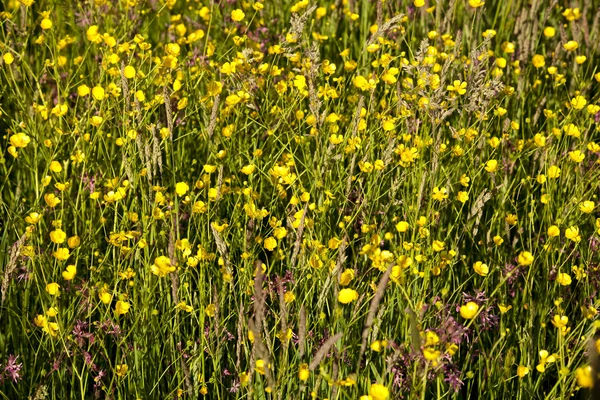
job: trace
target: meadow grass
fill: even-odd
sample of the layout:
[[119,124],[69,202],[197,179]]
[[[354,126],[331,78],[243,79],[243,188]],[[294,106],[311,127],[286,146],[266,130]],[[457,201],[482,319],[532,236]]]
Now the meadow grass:
[[520,0],[386,0],[217,1],[211,0],[2,0],[0,19],[0,295],[0,396],[6,399],[161,399],[165,398],[338,399],[598,399],[599,352],[600,222],[598,208],[600,149],[600,14],[596,1]]

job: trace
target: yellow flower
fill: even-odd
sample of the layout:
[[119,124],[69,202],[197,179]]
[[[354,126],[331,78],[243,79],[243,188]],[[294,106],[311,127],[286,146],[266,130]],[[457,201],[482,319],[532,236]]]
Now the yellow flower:
[[353,80],[353,85],[363,91],[369,91],[375,88],[376,84],[376,80],[372,79],[367,80],[364,76],[360,75],[357,75]]
[[26,217],[25,218],[25,222],[27,222],[29,224],[37,224],[40,220],[42,216],[38,213],[36,212],[32,212]]
[[100,86],[95,86],[92,90],[92,96],[95,100],[100,101],[104,99],[105,95],[105,89]]
[[8,52],[3,55],[3,60],[6,65],[8,65],[12,64],[14,60],[14,56],[12,55],[13,54]]
[[298,373],[298,376],[301,381],[307,381],[310,376],[310,371],[307,364],[306,363],[302,363],[300,366]]
[[459,191],[457,195],[457,200],[464,204],[464,203],[468,201],[469,197],[467,192],[463,191]]
[[566,43],[563,44],[563,48],[567,51],[572,51],[576,50],[579,46],[577,41],[576,41],[571,40]]
[[62,272],[62,277],[66,280],[73,280],[76,274],[76,266],[74,265],[68,265],[66,268],[66,270]]
[[265,368],[267,368],[268,367],[266,363],[263,359],[257,359],[255,365],[255,369],[259,374],[264,375],[265,375]]
[[440,188],[436,186],[433,190],[432,198],[438,201],[443,201],[443,200],[448,198],[448,192],[446,188],[444,187]]
[[553,325],[558,328],[563,328],[567,325],[569,320],[567,316],[563,315],[563,316],[558,315],[554,315],[552,322]]
[[465,319],[473,319],[476,315],[479,309],[479,307],[476,303],[471,301],[460,307],[460,315]]
[[583,201],[579,206],[580,211],[587,214],[592,213],[595,207],[595,203],[592,201]]
[[354,278],[355,274],[353,269],[345,269],[340,275],[339,281],[341,286],[347,286]]
[[577,163],[579,163],[583,161],[585,157],[585,154],[578,150],[575,150],[568,153],[571,160]]
[[263,247],[269,251],[273,251],[277,246],[277,240],[273,237],[269,237],[265,239],[263,243]]
[[69,238],[68,237],[67,242],[68,246],[73,249],[74,248],[78,247],[80,244],[81,240],[79,236],[73,236]]
[[571,100],[571,105],[574,109],[579,110],[583,109],[586,105],[587,103],[586,99],[582,96],[578,95]]
[[534,259],[533,255],[528,251],[522,251],[518,256],[518,261],[519,265],[524,266],[528,266],[532,264]]
[[566,124],[563,129],[568,136],[572,136],[577,138],[580,137],[581,133],[577,125],[570,123],[571,124]]
[[552,179],[555,179],[559,177],[561,172],[561,170],[559,167],[555,166],[551,166],[548,170],[548,177]]
[[45,290],[52,296],[54,296],[59,295],[60,291],[60,286],[56,283],[49,283],[48,285],[47,283]]
[[40,24],[40,26],[43,30],[47,30],[51,28],[52,26],[53,25],[51,20],[47,18],[43,18]]
[[491,160],[490,160],[486,163],[485,170],[490,173],[496,172],[498,167],[498,161],[494,159],[493,159]]
[[370,397],[374,400],[387,400],[389,397],[389,391],[387,387],[383,385],[375,383],[371,385],[369,392]]
[[555,36],[556,31],[554,27],[548,26],[549,27],[545,27],[543,31],[544,36],[550,38]]
[[180,301],[175,307],[179,309],[185,311],[189,313],[193,311],[193,307],[189,305],[184,301]]
[[532,60],[532,64],[533,64],[535,68],[541,68],[545,66],[545,59],[543,55],[539,55],[537,54],[533,56]]
[[[216,312],[216,306],[213,304],[208,304],[206,308],[205,309],[205,314],[209,317],[211,318],[215,316]],[[249,336],[250,334],[253,331],[249,331]]]
[[581,241],[581,237],[579,234],[579,228],[576,226],[572,226],[568,228],[567,228],[565,232],[565,237],[568,239],[573,241],[577,243]]
[[338,295],[338,301],[343,304],[347,304],[358,299],[359,295],[358,294],[355,290],[346,288],[341,290],[340,291]]
[[469,5],[473,8],[477,8],[482,7],[485,3],[485,1],[483,0],[469,0]]
[[86,96],[90,94],[91,90],[87,85],[83,84],[84,85],[80,85],[77,89],[78,96],[82,97]]
[[375,340],[375,341],[371,343],[370,347],[372,351],[379,352],[381,352],[383,348],[382,343],[383,342],[379,340]]
[[512,226],[516,225],[518,222],[518,218],[516,215],[512,214],[508,214],[505,218],[506,223]]
[[256,166],[252,164],[250,164],[245,166],[241,169],[241,172],[246,175],[250,175],[256,171]]
[[454,80],[453,85],[451,85],[447,86],[447,90],[450,92],[455,92],[459,94],[460,95],[464,95],[466,92],[467,82],[462,82],[459,80]]
[[517,369],[517,374],[519,378],[522,378],[526,376],[529,372],[529,368],[525,366],[521,365],[519,365]]
[[593,388],[594,384],[593,372],[591,366],[588,366],[577,368],[575,372],[577,383],[580,387],[587,388]]
[[64,261],[68,259],[70,255],[69,249],[67,248],[58,248],[53,254],[53,256],[57,259],[61,261]]
[[567,286],[571,284],[572,280],[569,274],[565,273],[559,273],[556,278],[556,281],[562,286]]
[[57,323],[49,322],[47,320],[45,316],[41,315],[37,315],[35,319],[34,320],[35,325],[42,328],[43,331],[48,334],[55,337],[58,332],[59,328]]
[[10,144],[16,148],[24,148],[29,144],[31,140],[29,136],[27,134],[23,133],[17,133],[19,134],[14,134],[10,136]]
[[172,266],[169,258],[165,256],[160,256],[155,259],[154,263],[151,267],[151,272],[156,275],[160,277],[164,277],[171,272],[173,272],[176,270],[175,266]]
[[64,242],[65,241],[67,236],[65,232],[59,228],[55,230],[50,232],[50,238],[52,242],[56,244],[60,244]]
[[176,185],[175,190],[178,196],[183,196],[187,193],[189,189],[189,185],[187,183],[183,182],[178,182]]
[[400,221],[395,226],[397,231],[401,233],[405,232],[409,229],[409,225],[408,222],[404,221]]
[[568,20],[566,21],[572,21],[577,20],[581,17],[581,13],[579,8],[567,8],[563,11],[562,15]]
[[245,13],[240,9],[236,9],[231,12],[231,19],[236,22],[239,22],[243,20],[245,16]]
[[60,163],[60,162],[54,160],[54,161],[51,162],[49,168],[52,172],[59,173],[62,171],[62,166]]
[[418,8],[424,6],[425,2],[424,0],[414,0],[414,6]]
[[512,309],[512,305],[506,306],[502,304],[498,304],[498,307],[502,315],[503,314],[507,312]]
[[442,241],[435,240],[432,244],[432,249],[436,252],[441,252],[445,247],[445,243]]
[[116,315],[121,315],[125,314],[129,311],[130,307],[130,305],[128,302],[119,300],[116,304],[115,306],[115,310],[114,311]]
[[47,311],[46,310],[46,315],[49,317],[56,317],[54,316],[58,315],[58,309],[55,307],[49,307]]
[[429,361],[433,361],[438,360],[442,352],[431,347],[425,347],[423,350],[423,355],[425,359]]
[[129,65],[123,69],[123,76],[124,74],[125,78],[130,79],[134,78],[136,74],[136,71],[134,67]]
[[481,276],[485,276],[489,273],[489,269],[488,265],[480,261],[477,261],[473,266],[474,271],[479,275]]
[[124,377],[127,374],[128,370],[128,365],[126,364],[115,365],[115,371],[116,375],[120,377]]
[[176,43],[170,43],[165,46],[165,51],[168,55],[172,57],[176,57],[179,55],[180,51],[180,46]]
[[560,235],[560,230],[557,225],[552,225],[554,226],[549,227],[547,232],[549,237],[556,237]]

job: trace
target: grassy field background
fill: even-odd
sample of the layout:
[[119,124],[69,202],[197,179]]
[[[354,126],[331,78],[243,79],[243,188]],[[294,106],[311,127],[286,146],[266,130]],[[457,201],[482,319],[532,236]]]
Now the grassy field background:
[[600,343],[598,337],[600,218],[598,213],[600,134],[600,14],[597,1],[367,0],[235,1],[189,0],[2,0],[0,27],[0,397],[7,399],[161,399],[165,398],[338,399],[584,399],[597,398]]

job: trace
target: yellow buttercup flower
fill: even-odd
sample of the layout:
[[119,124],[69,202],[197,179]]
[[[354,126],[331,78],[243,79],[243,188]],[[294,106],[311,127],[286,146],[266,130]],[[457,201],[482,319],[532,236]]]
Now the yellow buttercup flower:
[[570,240],[571,240],[577,243],[581,241],[581,237],[579,233],[579,227],[575,226],[571,226],[565,230],[565,237]]
[[474,302],[471,301],[460,307],[460,315],[465,319],[472,319],[476,316],[478,311],[479,311],[479,306]]
[[389,389],[385,386],[381,384],[376,383],[371,385],[369,392],[369,396],[374,400],[387,400],[389,397]]
[[124,74],[125,78],[130,79],[134,78],[136,74],[136,71],[134,67],[129,65],[123,68],[123,76]]
[[55,296],[59,295],[60,291],[60,286],[56,283],[50,283],[46,285],[46,292],[52,296]]
[[517,369],[517,375],[519,378],[523,378],[524,377],[528,374],[530,369],[528,367],[521,365],[519,365]]
[[497,160],[493,159],[491,160],[490,160],[486,163],[485,170],[490,173],[496,172],[498,168],[498,164]]
[[579,46],[577,41],[576,41],[571,40],[563,44],[563,48],[567,51],[572,51],[576,50]]
[[124,377],[127,373],[129,369],[127,364],[121,364],[115,366],[115,372],[118,377]]
[[10,144],[16,148],[24,148],[29,144],[31,140],[29,136],[27,134],[23,133],[17,133],[19,134],[14,134],[10,136]]
[[571,105],[574,109],[579,110],[583,109],[587,104],[587,100],[582,96],[578,95],[579,96],[575,96],[571,101]]
[[477,261],[473,266],[474,271],[479,275],[484,276],[485,276],[489,273],[489,269],[488,265],[480,261]]
[[347,304],[352,302],[358,299],[359,295],[358,294],[355,290],[346,288],[347,289],[342,289],[338,294],[338,301],[343,304]]
[[447,90],[450,92],[455,92],[460,95],[464,95],[466,93],[467,83],[468,82],[462,82],[459,80],[454,80],[453,84],[447,86]]
[[183,182],[178,182],[176,185],[175,190],[178,196],[183,196],[187,193],[189,189],[189,185],[187,183]]
[[268,250],[269,251],[273,251],[277,246],[277,240],[273,237],[269,237],[265,239],[263,243],[264,248]]
[[556,237],[560,235],[560,230],[558,226],[554,225],[550,227],[549,227],[547,232],[549,237]]
[[519,265],[524,266],[528,266],[532,264],[534,260],[533,254],[528,251],[522,251],[518,256],[518,261]]
[[595,203],[592,201],[583,201],[579,206],[580,211],[584,213],[588,214],[593,212],[595,207]]
[[59,244],[63,243],[66,239],[67,237],[66,233],[59,228],[55,230],[50,232],[50,238],[53,243]]
[[582,152],[578,150],[575,150],[568,153],[571,160],[577,163],[581,163],[585,158],[585,154]]
[[76,274],[76,266],[74,265],[68,265],[66,268],[66,270],[62,272],[62,278],[68,281],[69,280],[73,280]]
[[115,315],[122,315],[128,313],[129,309],[130,309],[130,305],[128,302],[119,300],[117,303],[116,302],[114,313],[115,311]]
[[577,368],[575,372],[577,383],[580,387],[587,388],[594,388],[594,380],[592,367],[588,365],[583,367]]
[[43,18],[40,24],[40,26],[43,30],[47,30],[52,28],[53,24],[51,20],[48,18]]
[[302,381],[307,381],[310,376],[310,371],[308,367],[308,364],[304,363],[302,365],[301,363],[298,373],[298,378]]
[[176,267],[171,265],[171,262],[169,258],[165,256],[160,256],[155,259],[154,263],[151,267],[151,272],[156,275],[160,277],[164,277],[168,274],[175,271]]
[[231,19],[236,22],[239,22],[243,20],[245,16],[245,13],[240,9],[236,9],[231,12]]
[[5,53],[2,58],[4,59],[3,60],[6,65],[10,65],[12,64],[14,60],[14,56],[9,52]]
[[572,280],[569,274],[565,273],[559,273],[556,278],[556,281],[562,286],[568,286],[571,284]]
[[64,261],[66,260],[70,257],[70,253],[68,248],[58,248],[53,254],[53,255],[56,259],[60,261]]

